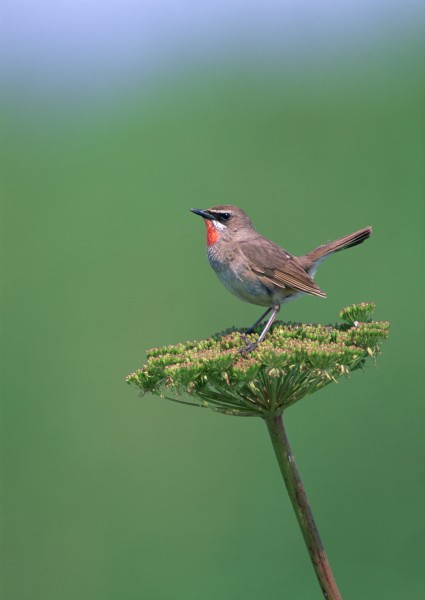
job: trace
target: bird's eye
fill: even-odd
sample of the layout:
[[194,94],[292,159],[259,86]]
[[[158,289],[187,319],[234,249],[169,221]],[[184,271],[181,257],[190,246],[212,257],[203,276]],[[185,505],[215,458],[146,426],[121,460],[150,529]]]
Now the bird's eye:
[[220,216],[220,220],[225,221],[227,221],[230,217],[230,213],[221,213]]

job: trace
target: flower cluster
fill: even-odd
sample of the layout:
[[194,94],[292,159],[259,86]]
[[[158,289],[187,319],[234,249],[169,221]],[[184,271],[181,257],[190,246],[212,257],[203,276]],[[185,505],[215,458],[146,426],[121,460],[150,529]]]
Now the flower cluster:
[[249,353],[243,352],[247,342],[254,342],[261,329],[261,324],[251,335],[245,335],[244,330],[232,328],[202,341],[189,342],[148,350],[148,362],[139,370],[127,376],[127,382],[136,385],[143,392],[149,392],[181,403],[210,408],[221,413],[242,416],[260,416],[264,418],[273,414],[280,414],[284,409],[310,394],[363,366],[367,358],[376,356],[380,350],[381,343],[388,337],[389,322],[372,322],[370,318],[375,307],[373,303],[364,303],[346,308],[340,313],[343,323],[332,326],[326,325],[276,322],[264,341]]

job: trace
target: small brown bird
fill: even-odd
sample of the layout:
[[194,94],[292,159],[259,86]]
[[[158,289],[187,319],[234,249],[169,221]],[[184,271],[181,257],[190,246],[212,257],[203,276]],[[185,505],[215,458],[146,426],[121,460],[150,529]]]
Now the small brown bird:
[[261,316],[245,333],[251,333],[258,324],[271,312],[270,316],[256,343],[247,345],[247,352],[263,340],[276,317],[282,304],[296,299],[304,293],[324,298],[326,294],[312,280],[321,262],[335,252],[358,245],[367,239],[372,234],[372,228],[368,227],[331,242],[319,246],[304,256],[296,257],[257,232],[247,214],[240,208],[230,205],[221,205],[205,210],[192,208],[191,211],[203,217],[207,232],[207,251],[209,262],[220,280],[230,292],[241,300],[268,308]]

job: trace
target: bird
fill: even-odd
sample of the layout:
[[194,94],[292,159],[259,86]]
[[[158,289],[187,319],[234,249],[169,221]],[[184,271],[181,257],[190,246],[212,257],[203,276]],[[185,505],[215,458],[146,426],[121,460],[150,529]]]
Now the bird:
[[251,334],[264,318],[270,315],[256,342],[246,341],[245,351],[249,352],[264,340],[278,313],[282,304],[292,301],[306,294],[326,299],[326,294],[313,280],[320,263],[334,253],[360,244],[370,237],[373,227],[366,227],[336,240],[321,245],[302,256],[295,256],[257,232],[250,218],[241,208],[231,205],[219,205],[208,209],[191,208],[190,210],[203,218],[206,226],[206,246],[209,263],[224,286],[240,300],[266,308],[265,312],[244,333]]

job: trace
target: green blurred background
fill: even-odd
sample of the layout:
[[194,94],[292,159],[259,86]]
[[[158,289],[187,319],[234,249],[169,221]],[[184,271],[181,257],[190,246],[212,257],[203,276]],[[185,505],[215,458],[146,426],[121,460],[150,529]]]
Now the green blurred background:
[[6,600],[225,599],[309,599],[321,596],[263,424],[258,420],[229,418],[147,397],[141,398],[124,383],[125,375],[142,365],[146,348],[206,336],[232,325],[247,326],[259,316],[259,308],[238,302],[218,283],[206,260],[203,223],[187,209],[231,202],[244,208],[262,233],[296,254],[370,224],[375,233],[368,243],[334,257],[322,266],[316,279],[328,295],[327,301],[306,297],[281,309],[282,320],[334,322],[342,306],[371,299],[377,303],[376,318],[392,321],[391,335],[376,365],[307,399],[287,412],[288,431],[313,510],[344,599],[417,599],[424,593],[424,475],[423,295],[424,155],[422,48],[416,21],[347,48],[344,39],[317,56],[314,50],[289,62],[283,50],[259,59],[250,47],[248,60],[238,45],[212,56],[154,71],[146,85],[138,77],[94,91],[76,76],[64,86],[24,85],[30,76],[6,78],[2,123],[2,244],[1,597]]

